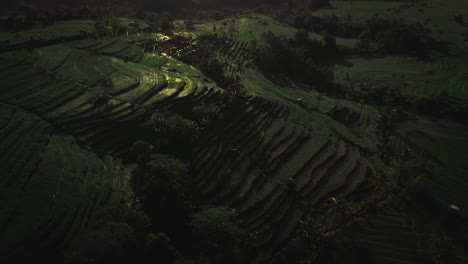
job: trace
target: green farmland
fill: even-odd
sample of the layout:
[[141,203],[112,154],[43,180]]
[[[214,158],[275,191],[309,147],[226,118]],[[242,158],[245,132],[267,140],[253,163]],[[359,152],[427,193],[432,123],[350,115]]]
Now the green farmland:
[[[468,2],[455,0],[393,2],[375,1],[317,1],[325,5],[315,6],[316,1],[292,1],[287,5],[263,5],[256,7],[207,8],[211,4],[194,1],[179,9],[138,10],[138,4],[104,8],[69,9],[73,19],[53,21],[50,25],[11,26],[0,33],[0,263],[28,263],[42,259],[54,263],[180,263],[207,264],[268,263],[459,264],[468,263],[468,213],[468,122]],[[415,48],[407,40],[429,45],[424,56],[402,50]],[[22,21],[21,10],[35,11],[25,7],[12,15],[13,21]],[[388,36],[399,36],[401,42],[392,43]],[[373,26],[385,33],[372,34]]]

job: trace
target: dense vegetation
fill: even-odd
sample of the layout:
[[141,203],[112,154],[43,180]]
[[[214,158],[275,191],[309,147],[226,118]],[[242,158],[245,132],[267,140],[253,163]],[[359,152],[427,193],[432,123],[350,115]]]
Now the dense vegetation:
[[38,6],[23,2],[0,19],[0,263],[25,263],[42,260],[51,263],[278,263],[413,263],[466,263],[468,238],[466,207],[468,203],[466,165],[468,97],[467,89],[466,14],[468,5],[454,0],[444,0],[440,6],[427,1],[389,2],[384,1],[352,2],[312,0],[268,1],[143,1],[80,4],[74,3],[58,8],[55,0]]
[[334,38],[327,36],[323,43],[310,38],[307,31],[301,31],[297,32],[293,39],[287,39],[279,37],[270,32],[265,33],[259,41],[262,44],[253,43],[252,52],[253,52],[255,61],[260,68],[268,73],[284,75],[294,79],[314,84],[316,89],[330,93],[337,92],[332,90],[332,72],[330,68],[330,61],[337,59],[340,55],[336,45],[336,41]]

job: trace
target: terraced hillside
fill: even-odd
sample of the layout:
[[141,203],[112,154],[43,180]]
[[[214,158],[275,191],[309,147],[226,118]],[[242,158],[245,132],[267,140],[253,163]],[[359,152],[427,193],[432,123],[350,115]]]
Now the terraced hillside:
[[468,141],[468,131],[466,125],[444,120],[429,120],[426,118],[419,118],[413,122],[402,124],[399,130],[405,140],[411,144],[416,149],[420,149],[429,157],[435,159],[436,165],[429,172],[431,176],[421,180],[420,184],[430,191],[435,200],[440,204],[447,204],[455,201],[465,204],[467,201],[465,196],[465,192],[468,187],[466,182],[467,178],[468,165],[464,162],[468,156],[464,148]]
[[2,172],[0,187],[2,195],[0,199],[1,207],[0,231],[1,259],[8,261],[25,258],[41,253],[45,254],[63,249],[87,224],[96,212],[102,208],[115,207],[128,202],[133,192],[128,184],[130,175],[120,160],[107,156],[99,156],[87,150],[80,148],[76,139],[62,131],[32,112],[2,102],[0,106],[1,161],[0,165]]
[[221,62],[223,63],[224,69],[228,76],[235,78],[240,78],[240,76],[244,74],[245,71],[250,69],[254,66],[252,56],[249,50],[249,42],[234,41],[228,45],[227,45],[221,50],[217,56],[219,57]]
[[299,220],[311,208],[316,208],[333,197],[346,197],[357,190],[372,174],[367,160],[360,152],[359,148],[331,134],[324,133],[312,125],[304,123],[283,105],[254,99],[242,109],[242,114],[230,123],[221,136],[214,138],[210,144],[196,152],[196,164],[194,170],[196,174],[196,185],[203,200],[209,203],[222,204],[236,209],[244,221],[243,225],[249,230],[257,234],[256,246],[279,249],[293,236]]
[[[13,160],[2,159],[2,166],[12,171],[4,179],[5,187],[13,196],[19,193],[13,186],[23,190],[32,189],[20,202],[29,215],[35,215],[40,208],[44,218],[36,223],[57,223],[64,228],[51,233],[51,245],[58,247],[71,239],[85,224],[94,204],[106,199],[112,202],[128,201],[130,193],[121,193],[127,189],[129,173],[116,159],[85,154],[91,150],[113,156],[127,150],[135,140],[150,140],[154,129],[145,125],[158,111],[194,106],[199,102],[210,102],[224,93],[192,67],[158,54],[145,54],[134,45],[117,38],[94,41],[87,40],[43,47],[31,51],[19,50],[2,53],[0,63],[2,83],[0,90],[2,108],[8,117],[2,122],[3,142],[12,153],[1,153]],[[322,117],[333,123],[326,127],[317,127],[282,103],[274,103],[252,95],[232,121],[208,142],[194,152],[194,177],[200,198],[206,203],[227,205],[239,211],[246,229],[259,235],[255,245],[268,251],[281,248],[294,234],[297,223],[308,209],[324,203],[332,197],[345,197],[355,191],[366,181],[369,175],[368,161],[359,148],[342,135],[347,128],[327,116]],[[5,230],[15,230],[30,223],[16,220],[16,203],[6,207]],[[25,241],[31,233],[25,229],[23,235],[18,235],[14,246],[28,247]],[[43,195],[47,197],[39,207],[31,201]],[[76,194],[56,202],[65,193],[69,194],[75,188]],[[19,156],[27,166],[21,166],[14,162]],[[69,182],[79,181],[82,187],[69,186]],[[61,160],[58,167],[52,166],[48,159],[57,164],[57,157]],[[37,184],[48,185],[46,189],[36,188]],[[92,188],[102,178],[98,190]],[[244,44],[238,42],[233,46],[241,48]],[[18,226],[6,226],[11,220]],[[91,164],[89,169],[83,169],[83,164]],[[18,143],[25,147],[11,148]],[[334,126],[343,133],[333,132]],[[46,176],[41,170],[51,170]],[[11,236],[7,231],[2,237]]]
[[424,235],[418,232],[416,225],[408,215],[405,215],[405,209],[388,203],[380,207],[380,211],[370,215],[366,220],[362,219],[359,223],[359,227],[353,237],[354,247],[362,253],[368,263],[431,263],[433,252],[423,243]]
[[[1,178],[1,259],[6,261],[61,250],[86,227],[94,213],[100,208],[113,207],[130,204],[133,199],[132,190],[129,186],[130,172],[114,154],[127,149],[138,139],[144,139],[154,131],[152,127],[144,127],[144,123],[159,109],[169,108],[177,102],[204,100],[220,92],[214,84],[205,81],[200,73],[188,66],[167,58],[140,54],[138,59],[119,59],[128,45],[113,41],[101,42],[86,45],[82,42],[54,45],[30,51],[20,50],[2,53],[0,63],[2,84],[0,89],[1,167],[3,172]],[[157,60],[171,71],[149,66]],[[177,69],[183,69],[187,74],[179,74]],[[98,52],[90,49],[102,45]],[[127,52],[137,49],[132,46]]]
[[[221,49],[211,54],[221,62],[225,77],[231,77],[242,90],[239,94],[219,85],[198,69],[156,50],[146,49],[145,43],[156,44],[162,34],[125,34],[113,37],[91,38],[81,28],[90,28],[91,21],[60,23],[40,31],[45,37],[38,43],[25,32],[18,38],[10,34],[0,35],[10,40],[12,45],[0,52],[0,231],[0,262],[11,263],[67,250],[83,234],[89,232],[91,223],[106,209],[127,208],[143,211],[153,218],[132,220],[155,223],[182,208],[181,219],[168,219],[173,229],[190,230],[194,214],[214,206],[226,207],[245,237],[238,238],[252,263],[288,263],[285,256],[305,254],[304,262],[333,263],[325,251],[341,252],[335,241],[355,250],[349,256],[359,256],[355,263],[381,263],[404,264],[436,263],[441,257],[437,248],[449,247],[461,264],[466,258],[463,245],[468,239],[461,223],[466,220],[466,149],[468,138],[466,123],[418,113],[408,100],[390,100],[383,105],[370,105],[359,91],[338,90],[334,95],[320,92],[313,82],[307,83],[269,75],[254,64],[249,42],[269,30],[280,36],[291,37],[298,30],[265,15],[246,14],[233,18],[196,24],[194,32],[180,32],[195,36],[212,31],[232,37]],[[458,40],[450,44],[453,55],[438,57],[431,63],[405,57],[386,56],[381,58],[348,57],[351,67],[335,66],[337,79],[369,80],[369,86],[406,81],[406,92],[414,96],[449,92],[462,107],[466,93],[465,50]],[[177,236],[152,223],[143,223],[145,230],[134,229],[141,243],[136,245],[140,253],[178,259],[187,257],[195,259],[194,263],[204,263],[203,255],[193,252],[197,245],[186,245],[196,234]],[[386,2],[353,2],[359,18],[366,19],[368,10],[386,12],[401,4]],[[335,2],[337,8],[317,11],[316,16],[348,15],[351,3]],[[437,231],[449,234],[449,228],[455,229],[453,239],[430,241],[427,235]],[[217,236],[228,224],[214,221],[214,249],[224,251]],[[462,212],[454,216],[446,212],[449,204],[462,206]],[[357,39],[337,39],[338,45],[353,48]],[[159,200],[150,205],[150,195],[143,190],[150,190]],[[305,248],[295,249],[297,240],[305,241]],[[162,213],[157,203],[170,205]],[[432,66],[435,73],[429,74],[423,66]],[[171,188],[184,194],[164,192]],[[182,144],[185,153],[175,153]],[[322,40],[322,36],[310,33],[312,37]],[[348,255],[340,255],[337,259],[347,259]],[[378,96],[392,97],[390,93]]]
[[[360,179],[385,179],[391,182],[396,179],[381,176],[370,168],[376,166],[390,175],[396,176],[401,167],[414,160],[404,158],[406,150],[424,159],[424,165],[420,165],[414,174],[404,176],[416,180],[409,187],[422,202],[431,205],[419,210],[420,203],[400,207],[401,197],[392,197],[389,203],[379,204],[377,212],[371,213],[349,240],[362,255],[357,263],[432,263],[441,257],[433,247],[427,245],[427,235],[440,227],[439,216],[425,215],[433,221],[429,224],[415,220],[423,210],[436,210],[439,215],[446,216],[448,204],[466,204],[466,167],[461,161],[467,158],[462,149],[466,146],[467,130],[464,124],[425,116],[412,116],[396,129],[384,144],[392,145],[396,138],[405,145],[399,162],[387,167],[370,157],[363,158],[362,150],[374,154],[382,150],[374,144],[382,140],[380,133],[381,107],[343,98],[339,99],[323,95],[296,83],[275,83],[254,66],[236,74],[248,91],[280,105],[266,107],[263,113],[248,109],[237,122],[249,132],[240,129],[224,132],[229,136],[212,139],[216,146],[206,147],[198,155],[202,160],[196,172],[212,181],[200,181],[201,195],[209,202],[234,207],[245,220],[245,227],[259,234],[259,245],[284,244],[285,237],[294,237],[294,231],[282,231],[280,227],[287,227],[292,223],[303,222],[308,213],[302,203],[319,207],[320,203],[342,195],[342,190],[349,190],[352,198]],[[317,10],[313,15],[323,17],[335,15],[343,19],[351,15],[354,21],[363,21],[375,15],[398,17],[421,23],[428,19],[432,37],[447,44],[449,48],[448,54],[435,53],[431,62],[410,57],[382,55],[368,56],[355,55],[348,58],[349,65],[335,65],[336,81],[360,80],[371,86],[400,86],[407,96],[435,96],[445,94],[466,100],[466,44],[462,36],[467,26],[455,23],[454,14],[466,14],[466,2],[448,0],[438,2],[419,11],[418,7],[399,2],[365,1],[331,1],[334,8]],[[229,36],[229,27],[238,28],[233,36],[235,40],[254,39],[269,29],[279,36],[293,36],[295,29],[287,35],[285,26],[280,31],[277,23],[253,22],[254,14],[234,21],[228,20],[223,21],[198,25],[198,30],[224,29]],[[452,246],[459,264],[466,260],[465,247],[458,243],[467,237],[460,234]],[[337,45],[354,48],[358,39],[338,39]],[[285,129],[298,123],[304,126],[305,132],[299,135]],[[249,180],[238,180],[238,167],[245,172],[239,175],[249,175]],[[313,166],[331,166],[327,172],[322,172]],[[338,158],[325,161],[314,160],[321,156]],[[296,206],[277,205],[291,199]],[[345,154],[340,152],[339,141],[344,140]],[[306,177],[308,167],[312,168],[312,177]],[[400,189],[402,185],[395,192],[402,196],[406,193]],[[220,171],[227,175],[228,179],[218,177]],[[249,30],[249,24],[251,28],[262,27],[259,31]],[[303,154],[301,146],[311,151]],[[228,57],[227,62],[231,63],[236,60]],[[248,194],[252,198],[243,198],[242,194]],[[281,105],[287,107],[288,111],[282,111]],[[338,144],[331,148],[334,138]],[[360,176],[367,168],[367,176]],[[300,122],[294,116],[300,113]],[[306,145],[315,138],[315,144]],[[237,49],[247,54],[248,50]],[[288,136],[282,136],[287,130]]]
[[[217,92],[213,84],[206,83],[194,69],[176,62],[165,59],[165,66],[176,70],[181,67],[187,72],[191,69],[196,77],[191,77],[174,72],[149,67],[154,60],[164,59],[142,54],[133,59],[139,63],[119,59],[122,49],[128,48],[128,44],[110,41],[94,43],[94,46],[103,46],[99,51],[106,55],[83,49],[85,43],[81,42],[42,48],[29,53],[13,52],[3,54],[2,67],[2,101],[34,112],[51,123],[72,134],[81,142],[92,145],[102,143],[103,137],[115,140],[120,144],[104,143],[102,151],[109,153],[118,151],[120,147],[133,143],[134,138],[128,138],[122,131],[132,130],[132,124],[145,121],[151,116],[153,108],[171,105],[172,101],[185,97],[194,98],[208,96]],[[119,44],[125,48],[116,48]],[[20,60],[20,56],[24,56],[25,60]],[[120,134],[113,138],[111,134]]]

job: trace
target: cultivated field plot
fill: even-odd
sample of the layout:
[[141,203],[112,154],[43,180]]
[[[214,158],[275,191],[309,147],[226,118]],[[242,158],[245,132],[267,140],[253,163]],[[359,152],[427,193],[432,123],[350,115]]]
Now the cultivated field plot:
[[242,111],[241,115],[232,120],[221,135],[213,138],[210,143],[196,152],[194,171],[196,178],[196,185],[203,200],[210,203],[226,205],[236,209],[244,220],[243,225],[249,230],[258,234],[257,247],[267,250],[276,250],[285,244],[294,234],[298,222],[305,213],[306,208],[319,207],[333,197],[345,197],[358,191],[359,187],[372,175],[367,158],[362,156],[358,147],[349,144],[331,133],[325,133],[319,129],[315,129],[313,123],[309,123],[282,104],[269,102],[259,98],[252,98]]
[[[13,190],[12,184],[18,184],[19,188],[31,185],[30,199],[47,196],[42,202],[50,204],[41,207],[48,212],[26,212],[31,215],[38,214],[49,220],[38,220],[38,223],[56,221],[52,212],[62,212],[66,221],[56,237],[71,239],[86,217],[80,215],[89,213],[89,205],[83,204],[80,195],[91,196],[93,202],[101,200],[101,196],[87,186],[88,177],[96,181],[108,179],[100,184],[105,194],[117,182],[126,182],[128,173],[116,165],[106,168],[112,159],[87,154],[79,145],[112,155],[128,148],[134,141],[145,137],[149,130],[142,125],[150,119],[156,109],[165,109],[212,100],[223,93],[194,68],[167,57],[147,54],[128,58],[121,57],[134,47],[126,42],[109,40],[81,41],[44,47],[29,51],[11,51],[0,55],[1,80],[0,96],[6,118],[2,123],[3,141],[13,153],[1,153],[10,157],[3,166],[13,170],[5,180],[5,188]],[[293,235],[297,224],[304,212],[298,205],[316,206],[335,196],[346,196],[354,192],[365,181],[368,174],[367,158],[361,155],[360,147],[347,143],[356,140],[343,124],[319,113],[326,127],[319,126],[297,114],[298,109],[290,111],[285,103],[273,103],[252,95],[242,110],[242,114],[230,122],[221,137],[215,137],[206,147],[197,151],[196,173],[197,185],[204,200],[231,206],[238,209],[245,221],[246,228],[259,233],[258,247],[273,250],[282,246]],[[66,193],[79,201],[56,205],[55,199]],[[29,166],[9,166],[19,154]],[[33,200],[21,200],[21,205],[28,210],[36,210]],[[85,177],[80,188],[67,182],[81,181],[79,177]],[[17,226],[11,226],[12,231],[28,222],[16,221]],[[11,215],[15,207],[6,206],[6,215]],[[29,167],[38,175],[21,172]],[[35,184],[48,184],[47,188],[36,188]],[[105,175],[116,171],[114,180]],[[159,68],[150,67],[159,58]],[[42,166],[51,173],[42,176]],[[24,141],[24,147],[10,147]],[[51,159],[56,159],[53,164],[64,164],[58,167],[52,166]],[[17,243],[22,244],[24,238],[19,235]],[[26,116],[16,121],[19,112]],[[73,215],[68,210],[74,202]],[[87,175],[100,173],[99,178]],[[239,41],[234,47],[243,48]],[[84,171],[85,166],[96,166]],[[58,245],[63,240],[53,240]]]
[[[433,62],[426,62],[407,57],[392,57],[372,58],[368,59],[359,57],[348,59],[354,65],[350,67],[337,66],[335,74],[337,81],[341,81],[348,75],[351,79],[362,80],[366,80],[379,83],[385,85],[391,85],[396,82],[405,83],[405,91],[411,95],[438,95],[442,93],[446,93],[452,96],[465,99],[468,98],[468,55],[455,55],[447,57],[442,57]],[[428,73],[429,69],[433,72]]]
[[0,188],[2,195],[0,199],[0,223],[2,227],[1,259],[35,254],[43,250],[59,250],[65,245],[82,229],[93,214],[101,208],[118,206],[122,199],[127,199],[132,192],[128,185],[130,175],[119,160],[107,156],[99,157],[92,152],[80,148],[73,137],[65,135],[49,123],[32,112],[11,105],[0,103],[0,138],[1,159],[0,168],[2,172],[0,179]]
[[[129,186],[130,172],[123,166],[121,161],[105,154],[115,154],[131,145],[135,140],[143,138],[149,128],[145,129],[143,125],[157,109],[170,108],[175,103],[180,102],[189,105],[191,101],[203,100],[219,93],[219,89],[192,67],[166,57],[143,55],[121,59],[122,54],[136,48],[120,41],[107,40],[68,43],[42,47],[31,51],[21,50],[0,53],[0,135],[1,179],[0,184],[1,194],[0,203],[2,234],[2,259],[15,258],[26,252],[32,256],[43,250],[59,250],[66,245],[84,228],[95,212],[102,208],[121,206],[122,201],[129,202],[132,191]],[[160,67],[156,68],[147,65],[161,58]],[[188,71],[184,75],[167,69],[167,68]],[[89,47],[99,47],[98,52]]]
[[290,108],[294,109],[316,128],[322,130],[326,133],[333,131],[349,141],[351,141],[372,152],[376,152],[376,108],[372,106],[358,103],[353,101],[331,98],[316,91],[309,87],[297,87],[285,85],[282,86],[274,83],[263,75],[256,67],[251,70],[247,71],[243,77],[242,82],[249,91],[266,99],[288,105]]
[[412,217],[404,212],[409,209],[404,207],[400,204],[395,204],[395,202],[387,202],[380,206],[378,211],[357,222],[356,230],[350,236],[353,242],[353,248],[360,261],[367,261],[367,263],[383,263],[387,264],[408,263],[430,263],[433,252],[424,245],[424,235],[417,231],[417,226]]
[[468,165],[466,162],[468,155],[466,148],[468,144],[468,128],[466,125],[447,120],[433,120],[426,118],[420,118],[414,121],[402,124],[400,129],[405,139],[419,149],[437,161],[433,165],[431,177],[426,177],[421,184],[429,191],[437,202],[443,205],[451,203],[457,203],[464,204],[468,203],[468,197],[465,192],[468,188]]
[[[24,51],[4,53],[0,55],[4,59],[0,61],[2,84],[0,91],[1,101],[32,111],[76,136],[79,140],[91,145],[96,144],[107,146],[100,150],[107,152],[116,151],[132,143],[134,139],[118,131],[127,131],[132,129],[132,122],[145,120],[151,116],[153,107],[170,107],[173,102],[186,97],[208,96],[217,92],[214,84],[207,82],[203,75],[191,67],[169,58],[144,56],[141,50],[136,56],[128,56],[129,60],[120,58],[136,47],[120,41],[107,41],[81,41],[35,49],[26,55]],[[161,58],[161,67],[156,69],[146,65],[153,63]],[[115,142],[104,142],[104,138]],[[111,137],[112,133],[120,136]],[[27,57],[28,61],[20,58]],[[181,71],[187,71],[181,75]]]

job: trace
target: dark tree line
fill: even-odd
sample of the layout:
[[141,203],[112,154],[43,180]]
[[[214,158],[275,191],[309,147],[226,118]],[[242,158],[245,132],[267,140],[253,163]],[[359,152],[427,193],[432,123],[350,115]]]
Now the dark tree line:
[[96,7],[91,7],[87,5],[75,8],[55,7],[57,8],[40,8],[30,5],[22,5],[12,11],[9,15],[2,19],[0,19],[0,30],[13,32],[31,29],[39,27],[44,27],[52,25],[57,21],[76,20],[93,20],[102,21],[107,19],[116,13],[109,7],[100,6]]
[[[445,44],[435,40],[430,35],[431,31],[429,27],[423,23],[411,22],[398,18],[376,15],[362,22],[355,21],[350,15],[344,18],[333,15],[322,17],[315,16],[306,11],[302,10],[298,11],[285,12],[278,17],[283,21],[297,28],[323,35],[330,35],[335,37],[352,38],[359,38],[360,42],[357,47],[359,50],[368,52],[369,47],[371,43],[377,44],[381,52],[397,55],[407,55],[417,57],[424,59],[429,59],[432,51],[446,52],[447,49]],[[456,18],[460,21],[462,17],[458,16]]]
[[59,20],[58,12],[53,10],[45,10],[36,8],[29,6],[22,6],[17,9],[10,15],[0,19],[0,31],[9,32],[15,32],[40,27],[46,27],[54,24],[56,20]]
[[311,39],[307,31],[302,30],[297,32],[294,38],[290,39],[279,37],[270,32],[265,33],[258,42],[253,43],[253,51],[255,62],[263,71],[272,75],[282,75],[297,80],[309,83],[317,89],[332,93],[337,92],[332,90],[333,86],[332,82],[333,74],[330,63],[330,60],[340,57],[339,52],[336,46],[336,41],[333,37],[328,37],[322,42]]
[[216,55],[218,51],[226,47],[227,43],[233,40],[226,37],[221,37],[216,34],[204,34],[206,35],[199,36],[197,40],[197,51],[188,56],[182,58],[183,61],[199,68],[202,72],[213,80],[222,88],[237,94],[242,93],[242,85],[235,79],[225,74],[223,64]]
[[300,12],[283,18],[285,22],[297,28],[301,29],[305,29],[312,32],[319,34],[327,34],[332,35],[336,37],[353,38],[358,37],[366,29],[364,24],[353,21],[351,16],[343,18],[333,15],[322,17],[315,16],[304,12]]
[[[193,182],[190,167],[192,149],[194,145],[187,142],[196,140],[203,127],[222,121],[224,115],[230,115],[229,110],[212,103],[195,106],[190,112],[192,116],[182,117],[181,115],[168,113],[164,116],[156,116],[147,122],[157,130],[150,138],[151,143],[141,140],[136,141],[122,157],[126,165],[132,172],[130,183],[135,193],[133,201],[129,207],[123,204],[118,208],[110,208],[99,210],[95,217],[91,219],[87,229],[76,238],[62,256],[63,263],[204,263],[208,264],[225,263],[229,264],[246,263],[249,246],[249,237],[247,231],[242,228],[237,213],[230,208],[201,204],[194,193]],[[154,139],[160,137],[168,146],[164,146]],[[212,133],[211,129],[206,133]]]
[[419,23],[413,23],[400,19],[377,16],[375,16],[365,21],[365,30],[360,36],[362,41],[369,41],[377,43],[384,52],[391,54],[409,55],[425,59],[429,59],[433,50],[437,51],[446,52],[446,45],[437,41],[430,37],[430,29],[427,27]]
[[[305,7],[313,9],[328,4],[328,0],[256,0],[207,0],[203,1],[181,0],[131,0],[93,1],[59,0],[24,0],[23,3],[36,5],[47,8],[54,8],[59,6],[63,6],[76,8],[83,4],[88,4],[91,6],[100,6],[108,4],[126,6],[129,8],[140,9],[149,9],[153,10],[157,9],[174,10],[179,10],[182,8],[209,8],[213,9],[228,8],[251,8],[260,5],[271,5],[277,7],[286,4],[292,7],[303,8]],[[2,5],[8,8],[14,8],[19,2],[15,0],[2,0]]]

